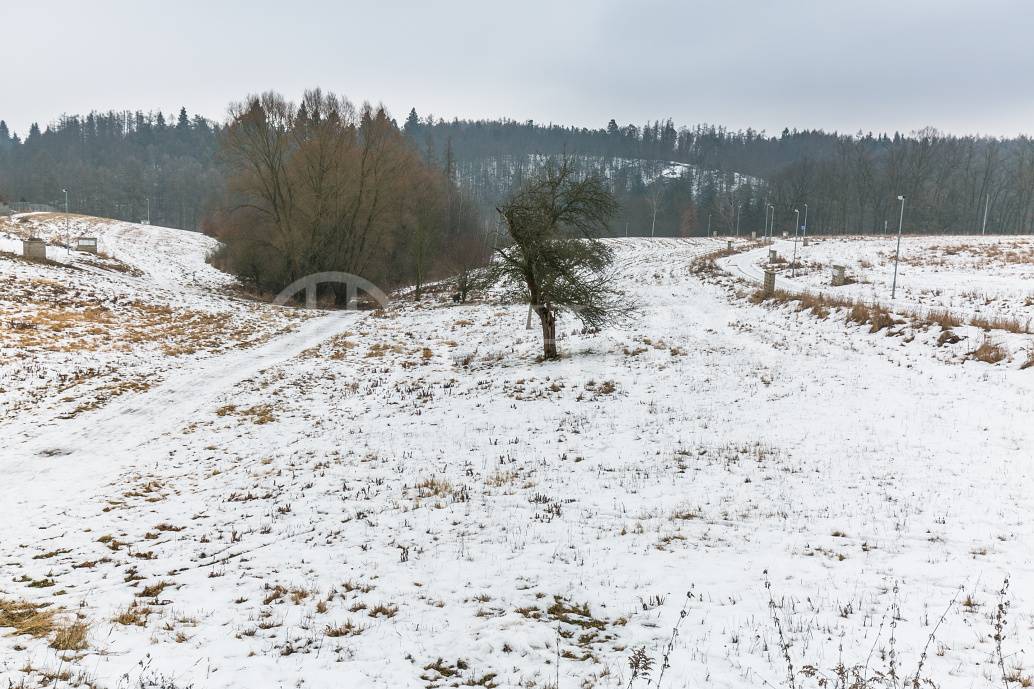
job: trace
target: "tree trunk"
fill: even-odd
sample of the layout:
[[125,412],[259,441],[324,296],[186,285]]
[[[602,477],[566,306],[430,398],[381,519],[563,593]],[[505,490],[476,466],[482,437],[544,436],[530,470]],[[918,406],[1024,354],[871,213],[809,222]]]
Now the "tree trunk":
[[544,359],[554,359],[558,358],[558,354],[556,344],[556,315],[552,310],[545,306],[537,305],[535,310],[540,319],[543,337],[543,355]]

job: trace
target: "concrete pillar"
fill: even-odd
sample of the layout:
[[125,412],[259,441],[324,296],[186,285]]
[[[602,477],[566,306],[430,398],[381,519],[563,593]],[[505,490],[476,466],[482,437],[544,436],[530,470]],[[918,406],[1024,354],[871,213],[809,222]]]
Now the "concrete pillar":
[[25,258],[40,260],[46,260],[46,244],[41,238],[30,238],[22,241],[22,253]]
[[833,269],[832,286],[842,286],[846,284],[845,267],[841,265],[833,265]]
[[803,240],[803,246],[807,247],[808,245],[808,237],[804,237]]
[[727,250],[730,251],[733,249],[733,242],[732,240],[728,240],[727,243]]
[[763,292],[765,296],[771,296],[775,290],[775,272],[767,270],[764,273]]
[[756,240],[757,238],[756,234],[757,235],[756,231],[752,231],[751,234],[751,238],[752,240]]
[[712,237],[716,237],[718,236],[718,232],[717,231],[713,231],[712,233]]
[[778,257],[777,251],[773,249],[769,249],[769,255],[768,259],[769,263],[772,263],[776,261]]
[[96,237],[77,237],[76,250],[78,251],[96,254],[98,253],[98,243]]

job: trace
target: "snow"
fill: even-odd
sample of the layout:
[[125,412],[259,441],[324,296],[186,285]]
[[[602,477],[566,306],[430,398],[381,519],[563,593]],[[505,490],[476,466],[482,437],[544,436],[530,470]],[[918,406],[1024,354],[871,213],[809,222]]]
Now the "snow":
[[[1034,353],[1034,295],[1034,237],[950,237],[922,236],[903,239],[896,281],[896,295],[893,291],[895,239],[888,237],[864,237],[812,238],[806,247],[802,241],[780,240],[718,259],[718,264],[731,274],[759,286],[766,269],[776,272],[776,289],[794,293],[820,294],[848,300],[879,304],[906,318],[925,318],[948,313],[964,323],[954,331],[963,338],[956,346],[943,348],[950,358],[961,359],[985,337],[999,343],[1015,355],[1014,364],[1023,365]],[[1011,322],[1018,334],[999,329],[985,335],[984,329],[967,324],[974,322]],[[844,266],[849,285],[831,286],[833,266]],[[768,263],[769,250],[775,250],[782,263]],[[794,276],[790,270],[796,250],[798,267]]]
[[[15,255],[0,256],[0,320],[5,328],[0,347],[0,419],[16,425],[31,417],[33,426],[51,415],[73,415],[83,406],[99,405],[129,389],[153,385],[169,370],[229,348],[261,342],[305,319],[307,314],[245,300],[234,292],[234,279],[204,262],[216,242],[197,233],[76,216],[35,213],[0,221],[0,250]],[[48,263],[20,260],[22,238],[35,235],[46,239]],[[60,244],[79,235],[97,236],[100,255],[71,251]]]
[[[807,248],[799,240],[797,249],[802,268],[788,284],[805,289],[828,286],[833,265],[842,265],[857,282],[838,288],[836,292],[845,296],[923,310],[943,309],[971,315],[1000,316],[1030,320],[1034,314],[1034,237],[975,237],[907,236],[902,239],[895,301],[890,299],[894,271],[895,237],[812,238]],[[759,263],[767,257],[767,248],[730,258],[740,273],[760,280]],[[793,240],[777,240],[773,248],[788,261],[793,257]]]
[[[766,247],[719,260],[727,275],[692,269],[695,258],[725,247],[724,239],[615,239],[619,277],[637,308],[624,323],[594,334],[563,318],[560,361],[538,362],[538,331],[525,329],[526,306],[491,300],[454,306],[445,292],[371,313],[320,313],[284,328],[280,311],[192,286],[225,284],[203,264],[206,238],[122,224],[98,235],[117,259],[134,255],[142,276],[119,273],[95,289],[137,289],[140,298],[229,311],[235,319],[273,322],[263,340],[176,358],[146,348],[139,370],[157,372],[153,385],[65,419],[45,401],[6,422],[0,459],[1,597],[53,602],[91,622],[89,649],[65,654],[27,636],[0,636],[0,679],[31,684],[60,667],[79,667],[98,687],[437,687],[462,683],[519,687],[627,687],[632,649],[645,648],[657,683],[663,651],[685,606],[662,686],[786,686],[780,627],[796,669],[812,664],[827,673],[840,661],[911,679],[924,655],[922,673],[944,687],[1000,686],[991,621],[1004,576],[1010,577],[1005,663],[1029,676],[1034,625],[1032,538],[1034,370],[943,357],[927,335],[887,337],[843,321],[747,300]],[[12,279],[79,279],[60,268],[0,259]],[[807,261],[838,260],[868,244],[845,242],[808,246]],[[134,601],[151,611],[140,626],[112,621]],[[906,302],[924,290],[917,271],[901,273]],[[1005,289],[1014,303],[1026,288],[1017,276]],[[799,280],[817,289],[827,271]],[[163,582],[165,589],[143,597],[143,588]]]

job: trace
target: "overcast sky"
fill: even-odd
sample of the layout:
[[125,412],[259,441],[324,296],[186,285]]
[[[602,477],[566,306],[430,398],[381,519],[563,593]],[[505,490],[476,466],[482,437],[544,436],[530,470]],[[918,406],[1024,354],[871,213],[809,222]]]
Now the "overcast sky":
[[45,124],[61,115],[98,109],[189,110],[222,121],[227,103],[252,92],[275,89],[293,97],[316,84],[357,101],[384,102],[400,121],[410,108],[444,117],[505,117],[600,127],[613,117],[621,124],[670,117],[680,124],[707,122],[779,132],[784,127],[908,132],[928,125],[951,132],[1008,135],[1034,132],[1034,3],[1030,0],[712,0],[708,2],[665,0],[427,0],[423,1],[241,0],[4,0],[0,13],[0,117],[22,135],[33,120]]

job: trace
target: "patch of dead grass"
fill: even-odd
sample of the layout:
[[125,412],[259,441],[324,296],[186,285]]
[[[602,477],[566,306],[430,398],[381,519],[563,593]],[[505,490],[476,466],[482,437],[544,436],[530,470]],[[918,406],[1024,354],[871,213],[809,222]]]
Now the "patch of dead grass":
[[37,604],[26,601],[0,598],[0,628],[11,628],[11,635],[26,635],[39,638],[49,635],[56,627],[55,616],[58,611],[45,604]]
[[981,343],[970,355],[973,359],[990,364],[996,364],[1008,358],[1008,351],[999,343],[995,342],[990,338],[986,337]]

